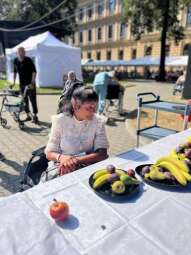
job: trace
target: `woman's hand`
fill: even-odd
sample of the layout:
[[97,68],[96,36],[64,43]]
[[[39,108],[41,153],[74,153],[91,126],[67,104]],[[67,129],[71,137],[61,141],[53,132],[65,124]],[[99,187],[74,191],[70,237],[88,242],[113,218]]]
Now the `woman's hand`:
[[78,159],[72,156],[69,156],[61,155],[60,160],[59,173],[60,175],[64,175],[65,174],[73,171],[76,170],[77,166],[79,162],[80,161],[76,160]]

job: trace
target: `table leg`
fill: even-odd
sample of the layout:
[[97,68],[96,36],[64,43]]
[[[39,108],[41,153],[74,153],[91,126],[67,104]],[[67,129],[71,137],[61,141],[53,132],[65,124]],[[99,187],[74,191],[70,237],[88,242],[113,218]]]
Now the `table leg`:
[[136,147],[139,147],[139,141],[140,139],[138,131],[140,130],[140,122],[141,112],[141,108],[139,105],[138,109],[137,118],[137,140]]

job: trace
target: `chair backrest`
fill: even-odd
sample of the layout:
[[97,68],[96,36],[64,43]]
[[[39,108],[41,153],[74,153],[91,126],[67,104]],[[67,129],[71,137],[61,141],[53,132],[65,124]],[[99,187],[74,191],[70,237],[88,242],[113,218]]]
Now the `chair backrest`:
[[49,161],[47,159],[45,154],[41,154],[43,155],[40,155],[39,159],[35,160],[35,161],[30,163],[29,167],[28,165],[28,170],[25,174],[29,176],[32,180],[35,186],[36,185],[39,183],[40,179],[40,178],[42,174],[48,167],[48,163]]

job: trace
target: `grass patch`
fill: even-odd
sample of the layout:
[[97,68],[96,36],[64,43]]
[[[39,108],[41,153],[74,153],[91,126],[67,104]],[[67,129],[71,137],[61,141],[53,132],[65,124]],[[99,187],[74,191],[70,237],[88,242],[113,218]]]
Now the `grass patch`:
[[[40,94],[60,94],[62,90],[63,89],[57,88],[37,88],[37,93]],[[0,90],[7,88],[11,83],[6,80],[0,80]],[[15,85],[14,89],[17,90],[19,90],[19,85]]]

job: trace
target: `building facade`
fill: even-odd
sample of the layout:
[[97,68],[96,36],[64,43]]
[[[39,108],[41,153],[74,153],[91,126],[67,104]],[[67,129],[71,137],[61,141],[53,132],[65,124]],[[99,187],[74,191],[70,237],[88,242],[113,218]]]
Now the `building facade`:
[[[78,26],[75,33],[72,38],[69,39],[69,44],[82,48],[82,58],[86,59],[91,58],[95,60],[128,60],[148,56],[160,56],[160,34],[157,30],[142,36],[141,40],[137,41],[134,40],[130,32],[130,27],[121,21],[122,9],[122,0],[98,0],[94,1],[90,0],[80,0],[76,12],[76,17]],[[188,46],[191,42],[191,7],[180,12],[181,25],[185,28],[185,38],[177,45],[173,40],[168,42],[166,50],[167,55],[174,56],[186,55],[188,51]]]

